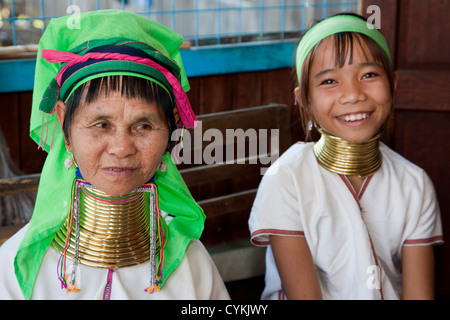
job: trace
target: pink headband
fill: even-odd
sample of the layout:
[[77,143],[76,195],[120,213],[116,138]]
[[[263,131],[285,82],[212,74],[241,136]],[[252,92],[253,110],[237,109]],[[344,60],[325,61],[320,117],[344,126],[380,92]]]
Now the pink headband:
[[55,78],[59,87],[61,87],[62,76],[66,70],[72,66],[86,61],[90,59],[103,59],[125,61],[135,62],[136,63],[145,65],[155,69],[162,73],[172,87],[175,98],[175,100],[182,122],[186,128],[191,128],[195,127],[198,121],[195,115],[185,92],[177,78],[165,68],[151,59],[134,56],[118,53],[103,53],[93,52],[80,55],[68,52],[54,50],[44,49],[41,52],[41,56],[48,61],[52,63],[63,62],[68,62],[68,64],[59,70],[58,74]]

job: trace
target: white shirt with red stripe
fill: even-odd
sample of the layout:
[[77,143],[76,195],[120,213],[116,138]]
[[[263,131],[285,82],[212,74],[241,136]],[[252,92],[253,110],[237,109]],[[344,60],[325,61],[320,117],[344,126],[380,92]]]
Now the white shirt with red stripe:
[[328,171],[319,165],[313,152],[313,143],[305,143],[301,142],[294,145],[281,156],[266,173],[259,187],[249,221],[252,243],[259,246],[268,246],[266,257],[266,285],[262,299],[277,299],[284,298],[281,283],[270,246],[269,235],[305,237],[314,261],[324,299],[399,299],[401,295],[401,272],[402,246],[429,245],[443,242],[442,229],[439,207],[433,185],[425,171],[407,160],[380,142],[383,165],[374,175],[366,178],[358,195],[345,176]]

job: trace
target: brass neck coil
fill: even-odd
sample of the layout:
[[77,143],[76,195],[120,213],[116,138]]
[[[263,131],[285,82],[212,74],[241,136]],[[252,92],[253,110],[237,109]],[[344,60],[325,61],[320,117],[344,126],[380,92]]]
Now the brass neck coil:
[[[136,265],[148,261],[150,257],[150,238],[149,205],[147,195],[143,192],[135,192],[119,197],[112,197],[96,189],[80,187],[79,193],[80,199],[79,205],[80,215],[79,239],[73,229],[70,236],[70,245],[67,251],[67,256],[73,260],[75,255],[75,245],[78,240],[78,261],[84,265],[95,267],[116,269]],[[62,251],[65,246],[67,231],[67,220],[54,237],[52,244],[57,250]]]
[[320,126],[316,126],[317,130],[321,133],[321,137],[314,146],[314,153],[320,165],[330,171],[345,175],[356,175],[364,178],[374,174],[380,168],[382,161],[382,156],[379,147],[379,140],[384,130],[382,130],[369,140],[361,143],[349,142],[335,136],[328,132]]

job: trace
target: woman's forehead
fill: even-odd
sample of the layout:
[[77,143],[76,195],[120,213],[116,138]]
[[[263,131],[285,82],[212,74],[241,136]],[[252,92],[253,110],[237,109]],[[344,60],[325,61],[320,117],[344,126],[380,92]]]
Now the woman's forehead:
[[156,102],[150,102],[138,97],[128,97],[114,90],[109,92],[106,96],[102,94],[98,95],[96,99],[87,103],[81,102],[79,114],[90,115],[94,115],[94,114],[107,116],[113,118],[119,116],[126,116],[130,118],[140,118],[144,117],[161,118],[163,117],[162,113]]

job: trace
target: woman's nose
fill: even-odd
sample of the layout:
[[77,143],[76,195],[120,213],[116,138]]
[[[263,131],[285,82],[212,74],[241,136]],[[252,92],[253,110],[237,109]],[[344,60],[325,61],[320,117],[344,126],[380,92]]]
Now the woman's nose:
[[137,149],[136,148],[134,139],[131,133],[124,131],[119,131],[115,133],[117,134],[112,135],[108,145],[108,153],[116,156],[120,158],[125,158],[136,153]]

